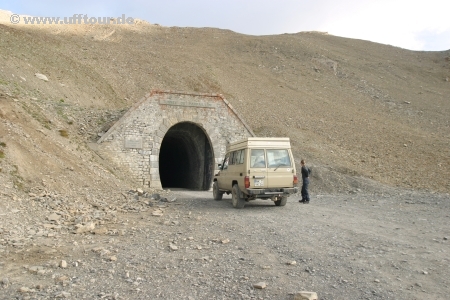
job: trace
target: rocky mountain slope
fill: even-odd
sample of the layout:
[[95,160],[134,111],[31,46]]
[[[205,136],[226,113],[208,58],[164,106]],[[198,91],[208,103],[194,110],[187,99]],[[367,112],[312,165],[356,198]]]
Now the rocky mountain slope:
[[[241,114],[258,136],[286,136],[291,137],[297,159],[304,158],[313,166],[315,179],[313,190],[317,192],[346,192],[366,187],[370,179],[390,185],[441,192],[450,191],[450,64],[450,52],[416,52],[370,42],[337,37],[317,32],[306,32],[273,36],[249,36],[212,28],[169,28],[138,21],[133,25],[71,25],[13,26],[4,17],[0,30],[0,129],[2,181],[13,181],[15,188],[26,192],[35,186],[51,185],[53,189],[62,191],[85,185],[108,186],[115,180],[126,182],[126,174],[115,174],[114,168],[87,147],[87,142],[93,142],[134,103],[152,89],[223,94]],[[36,73],[45,75],[47,80],[37,78]]]

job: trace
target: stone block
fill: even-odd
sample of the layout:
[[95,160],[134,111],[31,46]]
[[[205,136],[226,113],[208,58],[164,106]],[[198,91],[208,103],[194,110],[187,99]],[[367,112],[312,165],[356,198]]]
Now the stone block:
[[158,189],[162,189],[162,186],[160,181],[159,180],[157,181],[153,181],[150,183],[150,187],[153,188]]
[[169,129],[170,128],[162,123],[159,127],[159,130],[163,132],[167,132]]
[[168,128],[169,128],[173,125],[175,125],[167,118],[163,118],[163,124]]
[[160,138],[164,138],[166,132],[164,132],[158,129],[156,132],[156,136]]
[[160,178],[160,175],[158,174],[151,174],[150,179],[152,181],[158,180],[159,182]]

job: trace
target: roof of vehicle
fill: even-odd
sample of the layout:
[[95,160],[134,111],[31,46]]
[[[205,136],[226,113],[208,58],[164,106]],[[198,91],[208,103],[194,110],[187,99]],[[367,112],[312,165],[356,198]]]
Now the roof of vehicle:
[[227,149],[230,151],[246,148],[276,148],[289,149],[291,148],[290,141],[289,137],[250,137],[234,142],[228,145]]

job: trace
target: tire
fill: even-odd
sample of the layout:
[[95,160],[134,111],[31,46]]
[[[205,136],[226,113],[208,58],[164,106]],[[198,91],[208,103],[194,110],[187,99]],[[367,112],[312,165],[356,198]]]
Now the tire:
[[245,200],[241,197],[241,193],[239,188],[237,184],[234,184],[232,190],[232,203],[234,208],[240,209],[244,207],[245,205]]
[[217,181],[214,181],[213,184],[213,196],[214,200],[218,200],[216,201],[222,200],[222,199],[224,192],[221,192],[219,189]]
[[275,201],[275,205],[278,206],[285,206],[287,202],[287,198],[289,197],[286,196],[281,196],[283,197],[279,200]]

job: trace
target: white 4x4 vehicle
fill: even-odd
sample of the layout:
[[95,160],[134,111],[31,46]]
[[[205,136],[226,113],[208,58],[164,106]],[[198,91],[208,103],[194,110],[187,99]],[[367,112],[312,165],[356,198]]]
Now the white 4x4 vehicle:
[[297,186],[298,180],[297,176],[289,138],[264,138],[250,137],[243,140],[230,144],[227,148],[227,152],[222,164],[219,164],[219,172],[214,176],[213,183],[213,195],[215,200],[221,200],[224,193],[232,194],[232,203],[235,208],[243,208],[246,202],[259,198],[272,200],[278,206],[284,206],[287,202],[287,197],[291,194],[299,192]]

